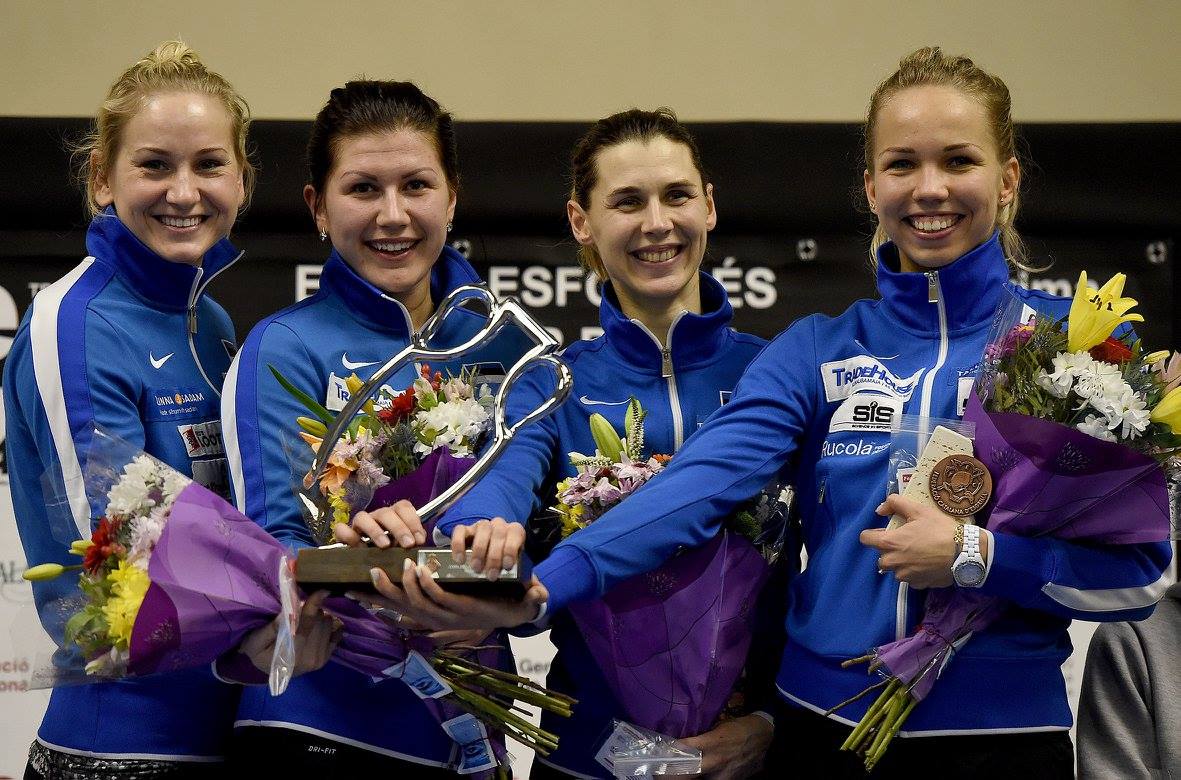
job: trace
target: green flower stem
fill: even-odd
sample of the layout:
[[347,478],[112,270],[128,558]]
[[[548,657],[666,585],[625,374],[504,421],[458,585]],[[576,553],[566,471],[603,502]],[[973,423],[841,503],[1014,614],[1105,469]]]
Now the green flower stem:
[[453,704],[484,722],[490,724],[499,731],[528,746],[537,749],[538,741],[537,735],[532,732],[526,732],[511,725],[498,720],[494,713],[489,712],[483,704],[475,700],[465,701],[460,697],[453,695],[450,699]]
[[465,685],[469,690],[477,686],[522,702],[535,705],[552,712],[569,717],[572,713],[569,697],[553,695],[544,689],[539,689],[529,681],[531,687],[526,687],[515,681],[505,681],[498,676],[483,670],[478,671],[469,671],[447,660],[441,660],[436,667],[441,672],[452,674],[451,680]]
[[879,725],[873,740],[865,754],[866,755],[873,755],[882,746],[894,720],[901,711],[904,705],[896,691],[887,709],[883,720]]
[[496,723],[514,726],[523,734],[528,735],[531,739],[519,740],[524,742],[545,755],[557,747],[557,740],[556,736],[537,727],[475,692],[461,686],[453,689],[454,696],[459,699],[479,708],[482,712]]
[[890,743],[900,730],[907,718],[919,701],[907,695],[905,707],[893,722],[877,750],[869,753],[866,758],[865,765],[867,773],[871,771],[884,755]]
[[835,712],[877,690],[889,684],[889,679],[885,679],[868,687],[853,696],[843,701],[824,712],[826,716],[830,715]]
[[856,750],[865,735],[879,719],[879,715],[884,709],[893,696],[895,691],[902,683],[895,678],[891,678],[885,690],[869,709],[842,745],[841,750]]

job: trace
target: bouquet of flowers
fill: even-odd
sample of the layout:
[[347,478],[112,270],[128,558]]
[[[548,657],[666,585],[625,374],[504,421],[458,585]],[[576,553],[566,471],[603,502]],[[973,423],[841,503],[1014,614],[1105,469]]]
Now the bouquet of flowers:
[[[725,529],[708,543],[680,555],[652,571],[617,584],[601,599],[573,604],[569,608],[614,695],[634,724],[675,737],[691,736],[712,728],[726,705],[745,666],[751,641],[752,607],[782,543],[781,532],[786,528],[786,497],[778,491],[764,491],[744,510],[731,517]],[[555,511],[561,521],[563,538],[593,522],[662,470],[670,455],[644,455],[644,410],[634,397],[627,407],[623,437],[601,414],[590,415],[590,427],[597,449],[593,455],[569,454],[578,473],[558,484]]]
[[[332,525],[348,522],[357,511],[386,506],[403,499],[421,507],[470,469],[491,428],[493,393],[487,384],[476,386],[474,370],[446,377],[424,364],[412,385],[396,395],[384,386],[363,407],[363,412],[351,421],[343,436],[334,444],[327,467],[314,486],[308,474],[303,482],[306,490],[318,489],[312,531],[323,542],[330,541]],[[313,416],[297,417],[301,437],[315,453],[336,416],[296,387],[272,366],[271,371],[282,386],[305,406]],[[345,380],[350,393],[356,393],[364,383],[354,375]]]
[[[276,696],[289,680],[301,596],[295,587],[290,550],[218,496],[140,450],[96,429],[87,456],[86,488],[92,506],[103,507],[90,539],[77,539],[69,549],[83,561],[73,567],[51,562],[27,569],[25,578],[36,582],[78,571],[79,594],[65,608],[64,652],[58,652],[48,670],[38,670],[33,683],[43,686],[84,681],[100,681],[204,666],[222,657],[235,677],[250,681],[263,674],[235,650],[249,633],[282,615],[271,679]],[[460,653],[435,649],[427,637],[400,630],[350,599],[329,598],[323,607],[342,623],[342,636],[332,659],[377,680],[400,678],[414,689],[462,748],[464,773],[490,770],[506,761],[503,745],[489,738],[484,723],[544,752],[556,747],[555,738],[516,715],[514,701],[527,702],[568,716],[572,701],[520,677],[484,665]],[[78,660],[85,664],[81,680],[74,667]]]
[[[998,310],[964,419],[975,424],[974,452],[991,474],[994,491],[977,518],[989,530],[1027,537],[1045,536],[1103,545],[1160,542],[1171,537],[1170,481],[1176,477],[1181,446],[1181,356],[1164,351],[1148,353],[1126,323],[1143,319],[1130,311],[1137,301],[1123,296],[1124,274],[1118,274],[1095,292],[1082,273],[1067,318],[1060,312],[1031,311],[1016,298]],[[927,695],[956,650],[1005,611],[1007,602],[969,590],[942,588],[928,591],[923,618],[915,634],[846,663],[870,662],[870,671],[882,671],[884,679],[855,698],[885,688],[843,746],[864,755],[867,771],[876,764],[915,706]]]

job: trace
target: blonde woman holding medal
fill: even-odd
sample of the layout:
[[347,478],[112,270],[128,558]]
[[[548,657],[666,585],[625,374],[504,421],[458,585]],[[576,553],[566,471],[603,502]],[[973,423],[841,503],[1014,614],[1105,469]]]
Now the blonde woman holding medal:
[[[751,363],[730,401],[657,477],[617,508],[561,544],[534,572],[539,585],[518,605],[447,595],[423,577],[404,577],[405,596],[384,588],[435,625],[502,625],[529,619],[543,600],[550,610],[600,594],[626,577],[652,569],[685,545],[699,544],[716,533],[718,519],[784,467],[795,474],[809,566],[790,586],[787,639],[776,683],[779,705],[769,768],[811,777],[863,778],[862,758],[838,749],[874,698],[864,698],[826,717],[826,712],[866,687],[865,668],[844,668],[841,663],[913,631],[922,613],[922,587],[967,587],[1012,602],[1008,612],[961,647],[873,773],[873,777],[911,777],[919,766],[953,778],[1073,777],[1070,710],[1060,667],[1071,651],[1066,628],[1072,620],[1140,620],[1151,612],[1171,556],[1170,544],[1090,545],[972,530],[957,549],[956,520],[897,495],[880,505],[889,451],[889,432],[858,425],[854,406],[874,402],[900,413],[952,419],[960,414],[961,378],[970,378],[982,354],[991,318],[1004,294],[1066,308],[1069,303],[1009,285],[1009,262],[1024,257],[1015,228],[1021,169],[1015,154],[1009,92],[1004,82],[968,60],[928,47],[909,54],[871,96],[865,129],[865,193],[879,224],[873,247],[880,298],[856,302],[840,317],[809,316],[793,324]],[[884,517],[898,513],[908,522],[895,530],[883,530]]]

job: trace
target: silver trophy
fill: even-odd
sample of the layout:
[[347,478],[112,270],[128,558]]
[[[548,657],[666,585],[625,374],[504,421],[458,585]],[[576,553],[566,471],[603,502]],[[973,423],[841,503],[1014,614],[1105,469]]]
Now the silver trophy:
[[[484,285],[469,285],[456,288],[442,303],[406,347],[387,361],[349,400],[323,438],[314,459],[307,485],[316,485],[338,440],[365,402],[398,370],[415,361],[446,362],[488,343],[509,323],[516,323],[535,343],[507,372],[496,393],[493,410],[492,440],[471,468],[451,486],[416,510],[424,524],[454,503],[484,475],[522,427],[551,414],[566,399],[574,383],[571,371],[554,352],[560,345],[557,340],[532,317],[514,297],[499,301]],[[470,590],[475,581],[482,581],[484,576],[451,561],[450,549],[442,547],[409,551],[369,547],[351,548],[338,544],[300,551],[296,577],[304,588],[323,587],[333,590],[363,587],[369,583],[369,570],[375,566],[385,569],[395,581],[401,576],[402,558],[426,555],[440,567],[440,585]],[[542,364],[549,366],[556,376],[556,389],[548,399],[511,426],[506,423],[507,397],[513,385],[527,370]],[[488,311],[486,324],[464,342],[448,349],[436,349],[428,346],[450,314],[471,301],[482,303]],[[530,576],[527,565],[518,565],[494,582],[481,582],[479,591],[522,592]],[[299,495],[309,513],[314,532],[323,539],[330,524],[307,488]],[[443,539],[435,538],[436,545],[444,543]]]

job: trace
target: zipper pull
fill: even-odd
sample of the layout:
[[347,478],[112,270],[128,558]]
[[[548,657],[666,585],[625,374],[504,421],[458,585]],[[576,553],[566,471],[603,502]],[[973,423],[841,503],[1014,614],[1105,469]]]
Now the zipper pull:
[[937,275],[936,271],[927,271],[925,274],[928,280],[928,291],[929,303],[938,303],[940,299],[940,294]]
[[825,478],[821,481],[818,493],[818,497],[817,504],[823,504],[826,492],[827,478]]
[[198,330],[197,323],[197,315],[195,307],[190,307],[187,314],[188,328],[190,335],[196,335]]
[[661,349],[661,374],[662,378],[668,378],[673,376],[673,365],[672,361],[671,348],[667,347]]

